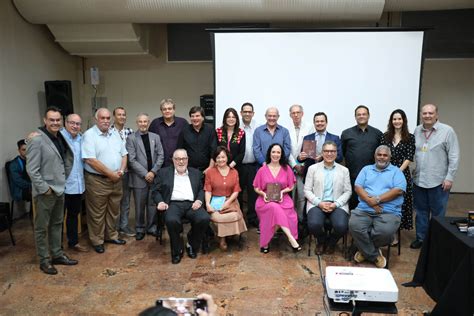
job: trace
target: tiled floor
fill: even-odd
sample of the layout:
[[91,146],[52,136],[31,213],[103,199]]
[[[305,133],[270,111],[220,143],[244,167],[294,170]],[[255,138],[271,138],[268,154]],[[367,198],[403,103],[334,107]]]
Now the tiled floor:
[[[126,246],[107,245],[105,254],[87,253],[70,253],[71,257],[80,260],[79,265],[70,267],[58,266],[59,274],[50,277],[39,270],[31,226],[28,219],[22,219],[14,224],[14,234],[18,245],[11,247],[7,232],[0,234],[0,315],[58,315],[95,315],[112,314],[133,315],[153,304],[158,297],[192,297],[203,291],[212,294],[216,300],[221,315],[325,315],[323,303],[323,293],[317,256],[307,257],[307,244],[302,252],[294,254],[282,237],[274,241],[270,253],[266,255],[259,253],[258,236],[254,228],[246,234],[247,239],[244,247],[240,252],[237,248],[237,242],[230,243],[229,251],[224,253],[214,247],[210,254],[200,255],[195,261],[185,256],[179,265],[171,265],[169,245],[166,233],[163,247],[150,236],[141,241],[129,238]],[[392,250],[390,269],[399,287],[399,300],[397,304],[399,315],[421,315],[423,311],[431,310],[435,303],[419,288],[406,288],[399,285],[412,279],[419,251],[408,248],[415,232],[402,232],[402,255],[397,257],[396,251]],[[474,201],[474,195],[453,194],[450,199],[448,215],[457,216],[465,213]],[[322,272],[327,265],[355,265],[344,259],[339,251],[334,255],[321,257]],[[82,235],[82,242],[86,244],[86,238]]]

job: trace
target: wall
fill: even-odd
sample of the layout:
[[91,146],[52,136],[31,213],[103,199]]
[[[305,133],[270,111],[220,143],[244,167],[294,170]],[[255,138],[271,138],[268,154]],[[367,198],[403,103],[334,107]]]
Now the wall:
[[439,108],[439,120],[444,123],[451,125],[456,131],[459,141],[461,149],[461,157],[460,164],[453,188],[453,192],[474,192],[474,161],[472,158],[474,154],[473,138],[474,106],[474,59],[450,59],[444,60],[436,59],[434,60],[425,60],[424,67],[421,100],[421,104],[431,103],[436,104]]
[[[0,175],[0,201],[9,201],[6,177],[3,167],[4,162],[16,156],[16,142],[41,124],[44,110],[46,108],[44,94],[44,80],[71,80],[75,83],[78,72],[75,68],[78,59],[67,54],[56,44],[47,28],[43,26],[29,24],[20,17],[10,1],[0,1],[0,108],[2,115],[0,115],[0,160],[2,168]],[[76,88],[74,86],[73,93],[78,101]]]

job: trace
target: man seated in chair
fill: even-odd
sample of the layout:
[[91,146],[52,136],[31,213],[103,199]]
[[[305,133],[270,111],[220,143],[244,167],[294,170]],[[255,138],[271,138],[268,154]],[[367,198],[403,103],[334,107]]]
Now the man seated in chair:
[[210,221],[210,217],[203,207],[204,195],[202,179],[202,173],[197,169],[188,167],[188,158],[186,150],[182,149],[177,149],[173,154],[173,165],[159,170],[157,176],[157,180],[153,188],[153,198],[157,206],[158,211],[162,212],[166,211],[165,216],[165,223],[170,239],[172,263],[177,265],[181,260],[183,253],[183,244],[180,234],[183,230],[183,218],[186,218],[191,224],[191,229],[187,235],[186,251],[189,257],[193,259],[197,257],[198,250]]
[[[17,142],[18,151],[19,155],[8,163],[8,169],[10,180],[10,187],[12,199],[15,201],[26,201],[30,202],[32,198],[32,188],[31,181],[26,170],[26,143],[24,139],[22,139]],[[18,217],[20,217],[24,214],[20,214],[20,207],[18,207]],[[25,210],[22,211],[26,212]]]
[[358,250],[353,258],[358,264],[366,260],[374,263],[379,268],[384,268],[386,265],[386,260],[381,251],[380,247],[388,245],[392,242],[393,236],[399,227],[401,218],[401,207],[403,203],[403,194],[406,189],[406,181],[404,176],[400,169],[390,164],[391,154],[390,148],[384,145],[380,145],[375,152],[375,164],[366,166],[361,170],[355,181],[355,191],[358,195],[359,199],[359,204],[352,212],[349,221],[349,228]]
[[[317,240],[316,254],[321,255],[326,252],[328,254],[333,254],[338,240],[347,232],[348,226],[349,212],[348,201],[352,192],[350,181],[349,172],[347,168],[335,162],[337,155],[337,144],[333,141],[326,141],[322,147],[322,155],[323,161],[310,166],[307,173],[304,189],[305,197],[307,200],[307,215],[308,229],[310,233],[316,236]],[[330,220],[332,228],[330,234],[324,230],[324,224],[327,217]]]

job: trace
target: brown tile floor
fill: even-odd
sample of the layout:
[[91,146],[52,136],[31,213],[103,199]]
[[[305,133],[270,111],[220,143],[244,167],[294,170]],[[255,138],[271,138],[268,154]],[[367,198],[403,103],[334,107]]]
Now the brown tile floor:
[[[230,244],[230,251],[224,253],[216,248],[206,255],[199,255],[195,261],[185,256],[179,265],[171,265],[169,243],[166,234],[163,247],[150,236],[141,241],[129,238],[126,246],[107,245],[105,254],[87,253],[69,253],[80,261],[79,265],[71,267],[58,266],[59,274],[50,277],[39,270],[35,250],[32,228],[28,219],[22,219],[15,223],[13,231],[18,245],[11,247],[7,232],[0,234],[0,315],[45,315],[53,314],[72,315],[92,315],[113,314],[132,315],[154,304],[156,298],[171,296],[191,297],[203,292],[211,293],[215,297],[221,315],[324,315],[323,294],[317,256],[306,256],[307,244],[302,252],[294,255],[282,237],[273,243],[269,255],[260,254],[258,246],[258,236],[254,228],[248,232],[244,249],[238,250],[235,242]],[[419,288],[404,288],[400,284],[411,280],[419,252],[408,247],[414,236],[414,231],[402,232],[402,253],[400,257],[392,250],[390,269],[399,287],[399,300],[397,304],[400,315],[421,315],[423,311],[431,310],[435,303]],[[448,215],[459,216],[474,204],[474,195],[453,194],[450,199]],[[345,260],[338,251],[335,255],[322,257],[321,263],[323,271],[326,265],[355,265]],[[82,235],[82,242],[86,244],[86,238]]]

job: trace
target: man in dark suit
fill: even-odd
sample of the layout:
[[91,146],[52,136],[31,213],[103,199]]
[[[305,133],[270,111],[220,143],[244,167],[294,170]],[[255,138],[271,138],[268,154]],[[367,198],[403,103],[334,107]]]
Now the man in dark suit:
[[165,222],[170,239],[172,263],[177,265],[181,260],[183,253],[183,243],[180,234],[183,230],[182,219],[185,218],[191,222],[191,229],[187,235],[186,252],[190,258],[195,259],[200,245],[210,221],[210,217],[203,207],[204,195],[202,180],[201,181],[202,174],[199,170],[192,168],[188,168],[188,156],[186,150],[182,149],[177,149],[173,154],[173,166],[160,169],[157,175],[157,180],[153,188],[153,198],[157,206],[158,211],[166,211],[165,216]]
[[129,174],[129,185],[133,191],[135,203],[136,221],[136,240],[143,240],[145,233],[156,236],[156,226],[155,222],[156,208],[152,200],[151,193],[151,187],[157,174],[163,163],[164,157],[160,136],[154,133],[148,131],[150,120],[148,114],[140,113],[136,119],[138,130],[127,138],[126,143],[126,148],[128,152]]
[[306,178],[307,169],[312,165],[323,160],[322,155],[322,145],[327,141],[332,141],[336,143],[337,147],[337,156],[335,161],[338,163],[342,162],[343,158],[342,152],[341,143],[339,136],[327,132],[327,115],[323,112],[318,112],[313,116],[313,121],[316,132],[305,136],[303,142],[306,140],[316,140],[316,159],[309,158],[308,153],[303,152],[303,146],[297,160],[304,162],[304,170],[303,174]]
[[51,107],[45,113],[44,122],[45,126],[38,129],[39,136],[33,138],[28,142],[26,155],[27,159],[26,168],[32,182],[32,192],[37,208],[35,219],[35,238],[37,253],[40,259],[40,269],[47,274],[57,274],[55,264],[74,265],[79,262],[70,258],[62,251],[61,240],[64,212],[64,195],[66,180],[71,171],[74,155],[72,150],[59,131],[61,127],[62,117],[58,108]]

